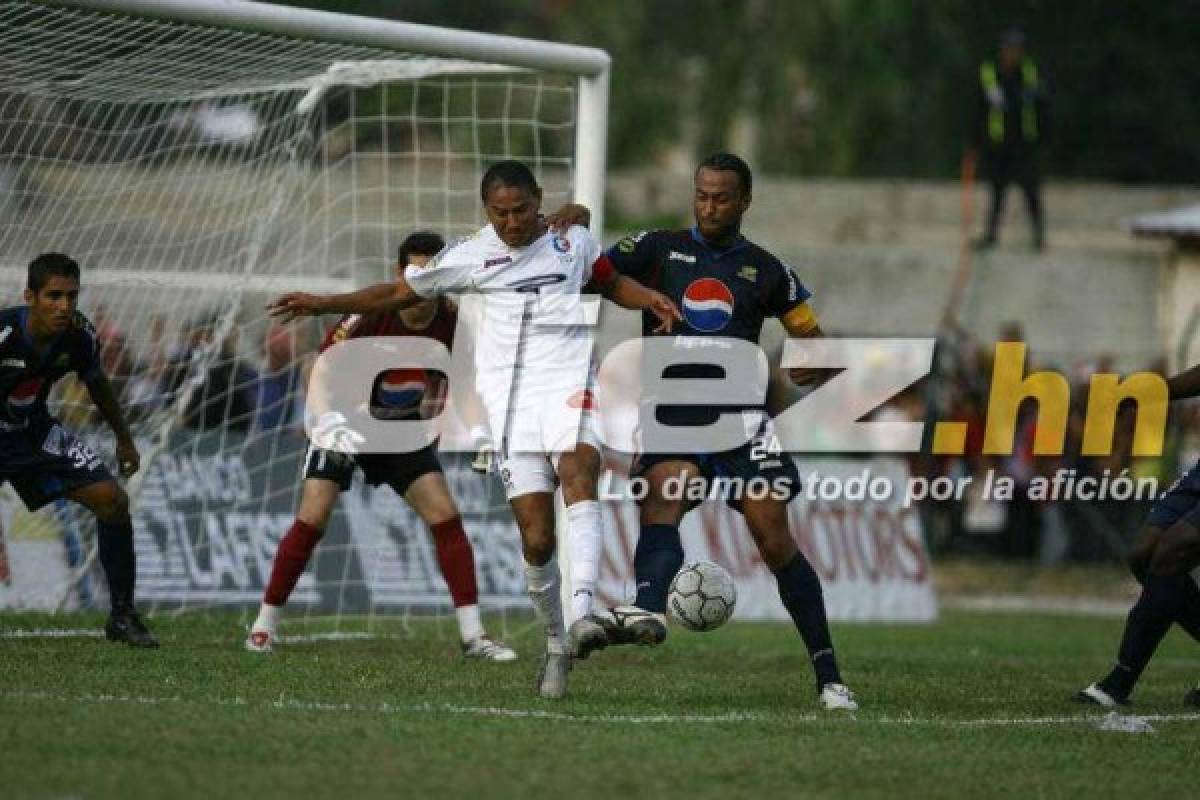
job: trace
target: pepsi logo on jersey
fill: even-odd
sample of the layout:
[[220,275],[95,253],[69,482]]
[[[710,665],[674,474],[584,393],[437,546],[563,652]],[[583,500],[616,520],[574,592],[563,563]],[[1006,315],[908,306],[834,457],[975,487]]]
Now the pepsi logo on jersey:
[[25,380],[20,383],[10,391],[8,398],[8,404],[11,411],[15,413],[22,413],[30,409],[36,403],[45,379],[38,377]]
[[725,328],[732,318],[734,307],[734,296],[730,289],[721,281],[715,278],[706,277],[698,279],[689,284],[683,294],[682,310],[686,320],[691,327],[701,332],[714,332]]
[[392,408],[403,408],[413,406],[421,400],[426,388],[425,375],[422,370],[391,370],[382,377],[377,398],[380,404]]

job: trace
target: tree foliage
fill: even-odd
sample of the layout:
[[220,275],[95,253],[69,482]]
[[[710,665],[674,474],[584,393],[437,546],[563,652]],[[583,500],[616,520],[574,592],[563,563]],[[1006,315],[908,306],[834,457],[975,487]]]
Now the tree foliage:
[[1029,48],[1051,88],[1051,131],[1046,147],[1049,172],[1066,177],[1178,183],[1200,181],[1200,103],[1196,103],[1200,56],[1194,33],[1200,29],[1200,5],[1192,0],[1163,0],[1150,4],[1061,0],[803,0],[673,0],[602,2],[585,0],[312,0],[293,4],[477,30],[558,40],[605,48],[614,58],[610,128],[610,158],[615,167],[645,164],[681,147],[691,156],[744,141],[734,131],[749,130],[755,164],[774,171],[841,176],[949,177],[955,173],[966,132],[979,61],[993,53],[999,32],[1015,23],[1028,32]]

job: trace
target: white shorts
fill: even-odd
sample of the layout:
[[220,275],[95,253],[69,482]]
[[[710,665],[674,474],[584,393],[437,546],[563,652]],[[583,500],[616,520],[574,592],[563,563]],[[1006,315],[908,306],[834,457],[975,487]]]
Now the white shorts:
[[520,392],[511,414],[500,408],[488,408],[490,425],[497,458],[497,467],[509,499],[525,494],[554,491],[558,485],[557,468],[560,455],[575,449],[577,443],[587,444],[602,452],[602,444],[591,390],[575,386],[538,388]]

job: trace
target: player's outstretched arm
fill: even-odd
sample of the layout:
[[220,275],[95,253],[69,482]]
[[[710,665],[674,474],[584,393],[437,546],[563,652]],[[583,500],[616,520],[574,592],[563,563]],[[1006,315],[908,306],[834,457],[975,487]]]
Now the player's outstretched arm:
[[660,324],[654,333],[663,333],[670,332],[675,322],[682,321],[681,312],[673,301],[662,293],[647,287],[631,277],[618,274],[614,271],[607,281],[596,281],[595,285],[602,295],[615,304],[631,310],[647,310],[656,316]]
[[287,293],[268,304],[266,308],[270,315],[286,323],[303,316],[316,316],[333,313],[345,314],[349,313],[366,314],[402,309],[417,304],[422,298],[414,292],[402,276],[393,282],[377,284],[352,292],[333,295],[316,295],[300,292]]
[[120,474],[127,478],[136,473],[140,466],[140,457],[124,415],[111,384],[101,371],[86,384],[90,396],[103,417],[114,433],[116,440],[116,455]]
[[1200,363],[1168,380],[1169,399],[1176,400],[1200,396]]

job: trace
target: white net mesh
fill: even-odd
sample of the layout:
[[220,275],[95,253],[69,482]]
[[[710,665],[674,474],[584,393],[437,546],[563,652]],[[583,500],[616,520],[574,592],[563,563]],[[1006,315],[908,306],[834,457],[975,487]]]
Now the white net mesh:
[[[261,308],[269,297],[286,289],[343,290],[387,278],[400,240],[413,229],[430,229],[450,238],[482,225],[477,183],[488,162],[519,157],[535,168],[551,209],[571,192],[576,99],[570,76],[8,1],[0,5],[0,275],[10,305],[19,303],[29,259],[43,251],[67,252],[83,266],[82,310],[98,328],[106,366],[139,439],[144,471],[132,482],[142,607],[194,608],[258,603],[278,539],[294,518],[304,443],[298,414],[305,364],[321,334],[316,323],[283,333],[270,328]],[[293,597],[294,613],[373,615],[375,611],[450,608],[425,527],[390,491],[355,486],[342,502],[314,564]],[[103,584],[86,558],[94,535],[92,518],[63,503],[32,520],[6,491],[3,522],[11,562],[7,605],[97,605]],[[474,544],[484,608],[523,603],[519,552],[501,493],[458,461],[443,459]],[[81,386],[66,379],[55,398],[63,421],[109,453],[111,441]],[[74,571],[22,567],[20,551],[63,554],[64,540]]]

